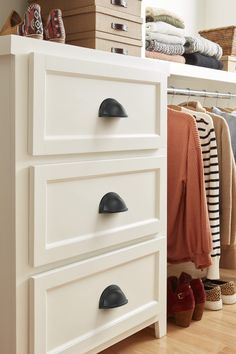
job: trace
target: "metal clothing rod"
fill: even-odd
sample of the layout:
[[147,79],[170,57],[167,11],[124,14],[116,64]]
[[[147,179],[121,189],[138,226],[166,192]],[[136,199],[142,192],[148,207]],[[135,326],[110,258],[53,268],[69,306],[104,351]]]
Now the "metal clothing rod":
[[186,89],[170,87],[167,89],[167,93],[174,96],[175,95],[191,96],[202,97],[210,98],[229,99],[236,98],[236,93],[232,93],[228,92],[229,93],[224,93],[216,91],[214,92],[203,90],[193,90],[188,88]]

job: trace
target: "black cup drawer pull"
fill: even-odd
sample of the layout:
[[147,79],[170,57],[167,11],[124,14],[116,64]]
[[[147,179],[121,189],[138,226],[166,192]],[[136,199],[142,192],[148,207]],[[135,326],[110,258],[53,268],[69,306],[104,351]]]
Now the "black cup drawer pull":
[[113,192],[108,192],[110,193],[105,194],[102,198],[99,205],[99,213],[102,214],[107,214],[124,212],[128,211],[128,209],[124,201],[118,194]]
[[123,0],[111,0],[111,4],[113,5],[127,8],[128,4],[127,1]]
[[128,117],[128,115],[126,111],[122,105],[116,100],[112,98],[106,98],[101,104],[99,108],[99,117],[108,118],[124,118]]
[[128,30],[128,26],[124,24],[116,23],[112,22],[114,23],[111,23],[111,28],[118,31],[122,31],[127,32]]
[[124,55],[128,55],[128,50],[127,49],[119,48],[112,47],[111,50],[112,53],[123,54]]
[[99,304],[99,309],[109,309],[119,307],[127,304],[128,302],[128,300],[123,292],[118,285],[110,285],[103,291],[100,297]]

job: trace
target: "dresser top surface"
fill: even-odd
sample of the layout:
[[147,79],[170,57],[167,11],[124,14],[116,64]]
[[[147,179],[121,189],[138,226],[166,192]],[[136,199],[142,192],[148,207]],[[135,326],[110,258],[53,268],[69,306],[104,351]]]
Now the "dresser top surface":
[[232,84],[236,84],[236,73],[197,67],[190,65],[160,61],[160,60],[130,56],[126,56],[118,54],[76,46],[65,44],[61,44],[12,35],[0,37],[0,56],[5,55],[16,55],[29,54],[33,52],[47,55],[60,56],[67,58],[79,59],[92,61],[105,62],[116,65],[120,65],[140,68],[148,70],[153,70],[163,74],[164,75],[178,78],[183,77],[199,80],[200,79],[217,82],[223,82]]

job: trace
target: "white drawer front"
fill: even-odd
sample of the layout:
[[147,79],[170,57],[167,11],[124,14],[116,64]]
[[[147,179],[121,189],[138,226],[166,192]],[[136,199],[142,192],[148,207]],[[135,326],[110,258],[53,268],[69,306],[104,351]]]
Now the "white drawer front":
[[[37,54],[33,54],[30,61],[29,118],[30,125],[29,132],[29,150],[31,154],[36,155],[62,154],[143,149],[155,149],[166,146],[165,111],[165,103],[164,86],[166,86],[166,79],[160,72],[116,65],[48,56]],[[128,114],[128,118],[101,118],[98,113],[101,103],[108,98],[112,98],[118,101],[125,109]]]
[[[30,218],[31,232],[30,238],[32,242],[31,253],[33,266],[36,266],[64,259],[88,252],[94,251],[114,245],[124,243],[131,240],[165,231],[165,196],[166,174],[165,157],[159,157],[151,158],[142,158],[96,161],[91,162],[43,165],[31,168],[31,214]],[[109,192],[115,192],[123,199],[129,211],[107,214],[99,214],[99,207],[101,199]]]
[[[165,238],[157,240],[153,240],[110,253],[78,263],[32,277],[31,282],[31,321],[30,325],[31,333],[31,354],[56,354],[63,353],[70,354],[97,353],[95,349],[112,339],[133,328],[152,319],[152,324],[158,320],[158,313],[165,313],[165,280],[161,275],[161,267],[165,267]],[[104,290],[109,286],[114,284],[120,287],[128,300],[128,304],[110,309],[99,309],[99,299]]]

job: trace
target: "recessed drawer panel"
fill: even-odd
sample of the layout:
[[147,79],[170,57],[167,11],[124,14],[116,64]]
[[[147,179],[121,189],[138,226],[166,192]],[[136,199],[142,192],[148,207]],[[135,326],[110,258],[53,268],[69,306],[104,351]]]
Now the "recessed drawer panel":
[[[30,334],[31,346],[31,354],[58,354],[62,353],[71,354],[98,353],[99,346],[137,326],[146,325],[157,322],[159,314],[165,315],[165,306],[159,306],[165,303],[165,288],[160,287],[161,282],[166,282],[158,275],[160,267],[165,265],[165,238],[156,239],[107,254],[32,277],[30,286],[31,313]],[[116,301],[111,301],[111,295],[119,289],[120,296],[116,296]],[[117,287],[107,288],[112,285]]]
[[96,161],[90,162],[35,166],[31,170],[31,212],[30,223],[31,229],[30,238],[32,243],[31,252],[32,259],[31,263],[36,266],[76,256],[84,253],[91,252],[135,239],[165,231],[165,221],[163,215],[165,215],[165,179],[166,173],[165,156],[153,158],[142,158]]
[[[161,73],[152,70],[101,63],[86,61],[36,54],[32,54],[30,62],[30,95],[29,100],[30,104],[29,115],[29,152],[34,155],[44,155],[128,150],[147,149],[156,149],[165,146],[165,108],[159,109],[161,105],[165,107],[165,99],[161,85],[166,85],[166,79]],[[127,117],[121,117],[124,110]],[[106,100],[110,98],[114,101]]]

